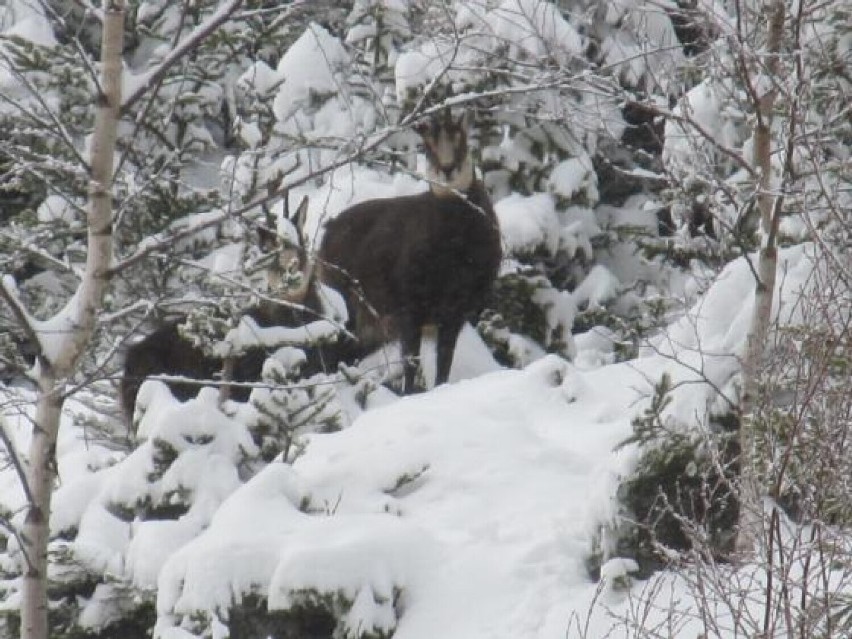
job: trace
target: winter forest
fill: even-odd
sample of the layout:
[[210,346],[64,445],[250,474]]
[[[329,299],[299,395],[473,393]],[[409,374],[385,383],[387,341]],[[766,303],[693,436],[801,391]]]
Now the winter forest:
[[[138,0],[0,0],[0,638],[353,639],[852,638],[852,201],[852,8],[847,0]],[[447,346],[443,324],[405,319],[415,288],[457,311],[458,341]],[[401,276],[381,257],[395,252],[418,255],[420,279],[385,303],[368,286]],[[368,234],[344,223],[354,205],[392,221]],[[466,294],[477,255],[489,250],[494,272]],[[443,234],[426,242],[415,231],[440,207]],[[480,190],[452,182],[446,153]]]

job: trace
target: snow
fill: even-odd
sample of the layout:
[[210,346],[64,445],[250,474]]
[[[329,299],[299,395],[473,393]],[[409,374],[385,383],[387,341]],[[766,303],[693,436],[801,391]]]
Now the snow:
[[590,160],[587,156],[575,158],[570,158],[557,164],[551,173],[549,180],[550,190],[557,195],[569,199],[581,190],[587,190],[589,199],[593,200],[597,198],[596,175]]
[[[85,604],[81,624],[99,628],[114,614],[119,583],[157,594],[157,638],[223,636],[229,608],[251,593],[265,597],[271,610],[287,609],[314,592],[334,598],[341,611],[341,637],[381,632],[402,639],[442,637],[545,639],[565,637],[572,622],[594,607],[584,637],[613,636],[611,614],[624,614],[647,585],[631,582],[634,560],[606,554],[599,584],[590,580],[585,568],[593,537],[602,533],[605,552],[614,549],[602,528],[618,519],[616,487],[637,461],[636,447],[616,447],[632,434],[631,420],[645,408],[661,374],[671,375],[675,387],[664,419],[685,429],[705,428],[722,392],[736,400],[739,366],[754,301],[754,277],[746,257],[733,261],[701,291],[696,277],[682,286],[696,302],[645,345],[634,360],[616,364],[616,334],[601,325],[575,337],[568,334],[578,308],[599,309],[660,264],[640,262],[629,246],[609,249],[572,292],[544,288],[533,301],[545,308],[548,331],[563,330],[569,362],[520,335],[510,335],[508,349],[523,370],[502,370],[471,325],[463,327],[448,385],[402,399],[383,387],[356,398],[375,378],[357,387],[328,383],[337,394],[333,406],[343,412],[340,432],[298,431],[294,453],[269,463],[258,461],[260,445],[246,424],[258,414],[253,405],[219,404],[217,390],[205,387],[196,399],[179,403],[161,381],[149,380],[139,390],[135,449],[127,453],[100,447],[72,417],[89,409],[71,399],[65,406],[57,449],[59,478],[50,523],[53,533],[79,531],[73,541],[55,540],[52,549],[70,552],[78,568],[104,580]],[[619,207],[599,206],[596,176],[579,140],[554,140],[570,156],[541,177],[549,193],[508,193],[495,203],[505,250],[504,272],[518,265],[512,257],[534,253],[592,256],[591,236],[620,226],[657,227],[648,196],[633,197]],[[313,23],[273,68],[257,61],[235,81],[238,90],[272,98],[277,134],[353,141],[375,128],[375,113],[360,96],[346,94],[345,74],[351,59],[341,40]],[[465,37],[458,51],[440,40],[424,40],[397,57],[393,75],[399,101],[437,78],[455,54],[452,81],[505,40],[512,56],[536,60],[551,54],[564,64],[584,52],[584,39],[553,4],[534,0],[458,3],[454,21]],[[620,0],[605,6],[611,31],[599,35],[604,62],[618,68],[631,84],[664,82],[672,61],[646,52],[677,43],[664,7],[641,0]],[[356,202],[423,191],[423,180],[347,165],[292,192],[294,198],[311,195],[306,232],[315,247],[324,221]],[[300,344],[336,335],[347,316],[340,296],[326,290],[326,318],[298,328],[260,328],[247,317],[225,338],[228,346]],[[736,115],[722,109],[723,88],[707,79],[680,101],[674,112],[694,119],[722,146],[749,149],[738,133]],[[811,246],[783,249],[774,314],[782,325],[800,320],[794,302],[806,287],[812,269]],[[244,194],[251,180],[283,175],[311,153],[299,148],[255,168],[253,153],[218,160],[226,186]],[[0,385],[0,424],[18,452],[28,448],[34,405],[33,393]],[[49,47],[56,43],[44,17],[30,2],[9,2],[0,9],[0,30]],[[713,146],[671,120],[666,125],[664,161],[673,174],[690,175],[696,152],[715,153]],[[615,106],[589,91],[578,98],[585,145],[591,150],[601,127],[621,135]],[[683,578],[663,573],[648,619],[662,621],[675,604],[685,611],[696,605]],[[48,357],[56,357],[79,309],[76,296],[52,320],[32,322]],[[542,163],[520,137],[508,137],[483,153],[510,169]],[[24,517],[25,497],[12,467],[0,469],[0,510]],[[219,210],[178,219],[169,231],[208,227],[183,243],[215,239]],[[232,244],[200,261],[216,276],[238,269],[241,247]],[[51,195],[37,210],[40,222],[73,222],[78,216],[67,202]],[[237,121],[235,131],[251,151],[267,143],[259,120]],[[399,370],[398,345],[390,344],[367,359],[365,370]],[[266,365],[265,372],[289,367],[305,355],[285,345]],[[434,379],[434,342],[423,343],[424,377]],[[298,169],[306,172],[341,152],[329,146]],[[151,77],[126,74],[127,95]],[[254,389],[257,404],[287,389]],[[564,95],[541,95],[557,114]],[[217,105],[224,95],[211,89],[203,103]],[[311,400],[305,388],[290,389],[303,405]],[[0,67],[0,89],[14,85]],[[641,43],[628,34],[637,28],[649,37]],[[195,136],[204,145],[212,140],[205,128]],[[8,556],[22,564],[14,539]],[[152,237],[138,245],[142,251],[160,240]],[[4,276],[3,287],[14,293],[15,282]],[[156,8],[143,4],[140,19]],[[281,219],[279,231],[295,231]]]
[[583,281],[574,291],[574,296],[578,303],[592,309],[602,307],[605,302],[616,297],[621,285],[618,279],[604,265],[595,265]]
[[[509,49],[508,54],[523,59],[537,60],[548,57],[561,63],[567,63],[574,57],[582,53],[583,45],[582,39],[572,25],[564,19],[553,4],[539,0],[505,0],[496,7],[480,0],[463,0],[455,3],[455,27],[462,36],[458,42],[429,37],[398,56],[394,71],[397,102],[402,104],[419,94],[418,90],[437,80],[474,84],[478,79],[477,67],[485,66],[488,55],[506,56],[505,46]],[[465,94],[454,95],[456,101],[464,100]]]
[[5,37],[18,37],[29,41],[36,45],[47,47],[51,47],[57,44],[51,23],[44,14],[44,10],[38,3],[34,3],[27,0],[11,0],[0,7],[0,32]]
[[66,199],[60,196],[54,195],[49,195],[39,206],[37,210],[37,217],[38,221],[44,223],[61,222],[67,224],[71,224],[77,220],[78,214],[71,203]]
[[[58,44],[50,21],[45,15],[45,10],[40,3],[23,0],[11,0],[0,5],[0,94],[3,98],[0,102],[0,115],[5,116],[22,109],[37,113],[48,107],[56,112],[59,102],[55,93],[46,91],[37,97],[33,96],[30,90],[32,79],[24,80],[16,66],[19,47],[33,46],[36,52],[39,47],[52,48]],[[20,45],[15,41],[22,40]]]
[[261,60],[252,63],[246,71],[238,78],[236,83],[237,87],[244,91],[250,91],[255,93],[260,96],[266,96],[272,91],[281,80],[276,70],[274,70]]
[[573,360],[574,365],[581,370],[595,369],[608,364],[612,364],[615,360],[614,348],[618,341],[616,334],[609,328],[602,326],[597,326],[585,332],[573,336],[575,346],[577,353]]
[[485,3],[478,0],[460,3],[455,23],[460,28],[470,27],[479,28],[496,42],[509,43],[509,57],[516,58],[528,57],[534,59],[550,56],[563,63],[582,53],[584,44],[582,38],[573,26],[563,17],[555,4],[538,0],[505,0],[496,7],[491,8]]
[[681,124],[672,119],[667,119],[664,128],[663,162],[668,169],[680,175],[692,173],[697,154],[712,154],[716,145],[728,149],[735,149],[740,140],[736,124],[730,113],[723,109],[725,87],[717,87],[712,80],[707,79],[688,91],[673,110],[674,114],[696,123],[710,139],[705,139],[687,124]]
[[605,21],[611,29],[604,29],[601,38],[601,52],[604,64],[616,69],[627,83],[634,85],[645,84],[652,87],[658,86],[665,91],[672,92],[677,88],[676,71],[684,64],[684,55],[667,10],[677,7],[671,2],[653,2],[646,0],[617,0],[605,4]]
[[[461,637],[489,636],[509,619],[522,626],[503,628],[518,631],[544,600],[553,603],[560,595],[552,587],[561,581],[583,583],[582,563],[565,548],[584,549],[589,522],[575,512],[572,496],[588,491],[587,475],[623,433],[627,422],[597,423],[596,432],[581,448],[571,417],[581,396],[593,405],[599,402],[565,362],[551,356],[525,371],[498,372],[368,412],[349,429],[332,435],[312,435],[306,453],[290,467],[273,463],[231,496],[203,534],[173,557],[161,572],[159,610],[173,614],[228,605],[233,587],[246,583],[260,584],[273,606],[286,606],[301,588],[343,593],[359,605],[350,610],[349,629],[396,626],[396,637],[428,637],[440,633]],[[405,589],[404,614],[399,621],[387,606],[394,587]],[[235,550],[240,556],[227,567],[209,568],[215,557],[231,556]],[[253,526],[244,526],[248,508],[252,512]],[[483,602],[481,606],[469,606],[472,596]],[[245,567],[237,577],[232,572],[236,565]]]
[[350,206],[369,199],[394,197],[422,192],[428,190],[428,183],[405,174],[398,173],[391,177],[377,170],[354,166],[346,166],[333,171],[320,188],[307,190],[293,189],[293,201],[299,201],[303,195],[310,195],[309,203],[303,232],[310,246],[318,247],[321,241],[323,225]]
[[243,316],[236,328],[229,331],[225,338],[228,349],[223,355],[239,353],[248,348],[259,346],[264,346],[268,348],[289,345],[301,345],[313,343],[333,338],[337,336],[347,318],[317,320],[300,327],[290,328],[277,326],[264,328],[258,326],[249,316]]
[[238,119],[235,124],[235,127],[241,139],[249,149],[256,149],[262,141],[262,134],[260,129],[255,122],[243,121]]
[[[600,586],[589,579],[584,566],[593,535],[618,516],[615,488],[637,459],[634,446],[615,448],[631,434],[631,419],[648,405],[653,386],[666,371],[676,385],[666,415],[686,428],[703,428],[715,397],[701,376],[728,393],[734,389],[753,299],[753,278],[744,257],[727,266],[695,305],[630,362],[612,364],[613,335],[602,327],[576,337],[576,364],[548,354],[521,370],[499,370],[483,361],[471,328],[460,341],[451,383],[421,395],[398,399],[387,393],[339,432],[303,434],[304,453],[289,464],[278,460],[245,475],[238,461],[256,446],[239,419],[218,409],[216,390],[204,389],[197,399],[178,403],[161,383],[148,381],[140,392],[139,446],[125,458],[86,443],[83,432],[65,415],[60,433],[59,458],[61,483],[51,521],[53,530],[80,529],[70,546],[81,567],[157,591],[157,637],[191,637],[186,622],[203,619],[222,632],[231,604],[250,592],[267,597],[271,609],[285,609],[312,591],[338,598],[343,632],[392,631],[397,639],[521,637],[525,639],[559,639],[590,610],[588,636],[606,636],[614,614],[626,614],[631,603],[621,587],[638,596],[646,585],[629,581],[635,566],[628,558],[606,556]],[[792,303],[805,288],[812,269],[810,246],[782,250],[777,312],[781,324],[799,320]],[[26,448],[29,404],[3,400],[4,423],[20,449]],[[658,578],[672,587],[658,591],[652,618],[666,614],[668,597],[680,597],[679,610],[694,606],[686,583],[664,573]],[[86,623],[94,627],[112,614],[106,590],[87,602]],[[18,509],[22,502],[7,468],[1,475],[3,507]],[[139,508],[171,505],[186,509],[175,519],[140,518]],[[164,467],[155,461],[162,450],[174,450],[174,462]],[[607,286],[593,288],[598,299]],[[131,514],[119,519],[117,507]]]
[[57,362],[69,346],[68,341],[73,334],[78,330],[79,320],[81,313],[80,289],[78,289],[68,300],[62,309],[49,319],[42,321],[31,318],[30,323],[39,341],[42,352],[49,362]]
[[[496,36],[509,42],[514,47],[534,58],[550,55],[554,55],[563,62],[568,60],[573,55],[579,55],[583,49],[582,39],[573,26],[564,19],[555,5],[541,0],[505,0],[497,9],[488,12],[487,16],[491,18],[491,26]],[[518,53],[510,53],[511,57],[516,57]]]
[[[732,261],[717,277],[714,284],[692,307],[688,312],[642,350],[641,355],[653,360],[657,358],[674,359],[680,363],[675,379],[701,385],[689,391],[680,388],[673,392],[677,399],[670,410],[677,422],[704,424],[717,399],[710,386],[723,389],[732,401],[737,401],[739,358],[744,352],[746,336],[750,325],[755,293],[751,268],[748,261],[756,262],[756,254]],[[802,294],[806,294],[814,263],[812,245],[804,244],[779,251],[779,277],[773,302],[773,318],[782,326],[800,322],[798,300]]]
[[543,248],[553,255],[559,248],[560,233],[559,222],[552,197],[546,194],[536,194],[528,197],[515,193],[497,202],[494,207],[503,237],[505,249],[512,254],[534,253],[537,248]]
[[398,56],[394,69],[397,100],[402,105],[410,92],[428,85],[430,81],[446,68],[452,59],[452,48],[448,46],[442,47],[438,42],[428,41],[419,49],[404,52]]
[[[283,83],[273,102],[273,108],[277,118],[282,121],[290,118],[301,105],[308,104],[313,94],[326,94],[335,93],[340,87],[339,69],[348,62],[348,56],[341,42],[320,25],[312,22],[304,33],[287,51],[281,59],[276,70],[277,76]],[[321,60],[325,63],[317,64],[317,60]]]

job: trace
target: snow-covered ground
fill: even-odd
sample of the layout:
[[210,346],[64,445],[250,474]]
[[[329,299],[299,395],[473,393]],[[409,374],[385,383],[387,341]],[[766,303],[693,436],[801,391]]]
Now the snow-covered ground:
[[[235,584],[263,584],[273,607],[286,606],[298,590],[340,591],[354,603],[348,622],[349,629],[398,626],[396,637],[497,636],[508,630],[519,636],[539,636],[536,626],[556,633],[565,619],[566,592],[589,589],[582,563],[595,513],[590,513],[588,496],[609,483],[606,468],[609,450],[630,429],[620,411],[610,412],[606,393],[597,393],[564,361],[547,357],[525,371],[501,371],[439,389],[427,395],[405,399],[364,414],[352,427],[334,435],[312,435],[306,453],[291,466],[273,464],[235,492],[221,507],[204,533],[168,559],[160,576],[159,608],[167,625],[172,614],[229,606]],[[402,590],[399,619],[394,615],[394,589]]]
[[[624,593],[591,581],[584,567],[594,533],[619,513],[614,495],[619,477],[630,469],[636,453],[632,447],[614,448],[631,434],[631,419],[647,405],[653,386],[667,370],[677,386],[669,415],[700,428],[713,402],[708,384],[682,384],[704,375],[718,387],[731,390],[749,315],[753,289],[747,264],[742,259],[726,268],[698,303],[637,360],[610,365],[607,339],[593,335],[578,336],[576,364],[549,355],[520,370],[500,370],[484,356],[473,330],[461,340],[451,384],[413,398],[383,399],[338,433],[307,435],[304,453],[291,465],[274,461],[245,482],[237,465],[240,449],[252,446],[242,426],[217,410],[213,392],[184,404],[163,398],[142,424],[145,439],[133,453],[115,464],[117,455],[86,443],[85,433],[65,419],[59,448],[61,481],[52,518],[54,530],[80,528],[71,548],[87,569],[157,591],[159,637],[189,637],[190,619],[205,619],[215,634],[232,603],[251,591],[267,596],[271,609],[287,608],[307,589],[342,597],[352,604],[345,621],[348,630],[394,630],[398,639],[449,637],[469,639],[512,636],[527,639],[563,638],[593,608],[585,636],[601,638],[631,603]],[[121,521],[113,508],[147,496],[155,501],[182,487],[196,492],[190,510],[175,520]],[[806,247],[783,252],[782,319],[811,271]],[[95,627],[109,618],[109,586],[100,586],[83,618]],[[23,445],[28,430],[26,396],[20,412],[4,400],[10,433]],[[167,441],[179,454],[162,478],[153,480],[156,441]],[[23,501],[11,468],[0,473],[4,506],[16,511]],[[666,617],[672,592],[688,607],[689,600],[673,578],[673,590],[659,590],[659,607],[649,614]],[[604,567],[605,580],[619,575],[623,562]]]
[[[285,609],[311,592],[327,595],[344,609],[342,636],[392,632],[395,638],[521,639],[643,637],[618,620],[636,614],[663,636],[694,638],[702,633],[689,585],[677,574],[615,588],[631,562],[615,556],[603,566],[601,582],[591,580],[585,566],[596,537],[609,552],[605,531],[620,515],[615,491],[638,457],[634,446],[617,446],[632,434],[631,421],[646,408],[661,376],[668,373],[674,390],[664,416],[679,428],[702,429],[723,395],[736,400],[739,360],[751,317],[755,276],[743,258],[701,281],[697,275],[665,273],[659,262],[639,258],[633,242],[593,251],[591,237],[628,225],[655,232],[658,203],[641,193],[618,207],[602,203],[592,157],[603,133],[619,141],[624,130],[620,100],[603,100],[600,91],[534,92],[549,109],[543,121],[571,123],[554,141],[568,157],[547,170],[543,193],[512,193],[507,175],[492,172],[491,188],[504,239],[504,274],[518,270],[520,255],[540,252],[569,259],[595,254],[595,265],[571,292],[544,288],[533,301],[546,309],[548,329],[566,331],[565,359],[549,354],[523,336],[511,334],[508,349],[523,370],[501,370],[473,329],[467,328],[459,343],[450,384],[416,397],[399,398],[381,387],[361,406],[344,383],[327,412],[342,411],[340,432],[302,434],[293,462],[260,463],[261,452],[246,424],[258,418],[251,405],[220,410],[216,391],[206,388],[196,400],[178,403],[161,383],[144,385],[139,402],[147,407],[130,454],[98,443],[76,417],[89,411],[87,390],[66,403],[57,449],[59,479],[51,514],[55,578],[74,579],[76,569],[99,586],[83,607],[81,623],[97,629],[110,623],[128,593],[156,593],[158,638],[224,637],[228,610],[248,593],[262,596],[273,610]],[[255,95],[274,113],[277,133],[319,145],[258,159],[257,151],[268,145],[261,118],[234,123],[249,152],[217,161],[187,168],[190,183],[246,197],[255,186],[342,162],[340,143],[379,129],[375,106],[346,83],[353,61],[347,46],[327,29],[312,23],[274,66],[257,60],[234,79],[235,90]],[[528,0],[503,0],[487,11],[476,2],[458,6],[454,26],[467,34],[458,44],[430,37],[396,51],[394,92],[400,105],[445,72],[454,82],[471,81],[492,52],[529,64],[544,53],[568,66],[587,49],[584,32],[554,5]],[[594,29],[603,63],[632,84],[669,95],[683,61],[674,27],[664,13],[633,2],[609,4]],[[657,290],[696,303],[629,361],[617,363],[609,331],[601,328],[568,338],[578,309],[597,309],[644,282],[683,277]],[[348,164],[291,190],[294,201],[309,194],[308,237],[316,244],[324,222],[358,200],[418,192],[428,185],[412,176]],[[723,149],[749,149],[738,111],[726,107],[719,80],[707,80],[690,90],[673,112],[689,114]],[[776,307],[780,323],[791,322],[812,270],[806,245],[782,251]],[[720,152],[672,118],[666,123],[663,162],[669,175],[693,177],[697,156]],[[0,33],[47,46],[57,43],[50,22],[35,2],[5,2],[0,7]],[[0,386],[0,426],[17,451],[27,452],[35,396],[24,388]],[[541,163],[520,135],[481,148],[483,163],[494,161],[506,170]],[[13,465],[0,467],[0,526],[24,517],[25,497]],[[0,91],[9,98],[3,113],[33,97],[7,62],[0,61]],[[76,217],[70,204],[53,195],[37,209],[41,223],[74,224]],[[125,95],[151,78],[146,54],[125,69]],[[0,553],[0,574],[20,572],[23,561],[11,537],[8,552]],[[211,258],[213,273],[230,272],[238,255],[229,246]],[[222,211],[205,211],[175,222],[173,229],[224,218]],[[35,326],[43,334],[61,334],[68,311]],[[723,638],[730,613],[720,606],[702,611],[717,618]],[[785,216],[781,236],[800,236],[795,227],[799,216]],[[314,397],[295,388],[291,400],[306,406]],[[49,91],[36,102],[56,107],[58,95]],[[531,106],[517,101],[505,114],[522,114]],[[741,572],[760,586],[760,574],[746,565]],[[743,209],[730,205],[727,220],[733,226]],[[399,359],[390,351],[364,368]],[[198,133],[205,146],[216,143],[203,126]],[[0,603],[0,609],[19,605],[14,596]],[[301,332],[315,333],[332,327],[316,324]],[[137,20],[157,4],[142,4]]]

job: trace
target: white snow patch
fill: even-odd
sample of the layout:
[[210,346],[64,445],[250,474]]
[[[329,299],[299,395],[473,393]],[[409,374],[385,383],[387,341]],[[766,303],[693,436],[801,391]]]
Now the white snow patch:
[[[158,607],[163,621],[229,604],[234,592],[244,592],[249,584],[268,596],[274,607],[287,607],[304,587],[343,595],[350,604],[346,627],[395,628],[396,637],[489,637],[494,631],[524,636],[541,623],[553,632],[568,613],[565,588],[589,588],[580,559],[592,523],[569,504],[591,489],[586,480],[630,425],[622,418],[597,421],[594,429],[578,439],[574,416],[612,401],[603,398],[564,361],[550,355],[525,371],[505,371],[440,388],[428,395],[405,399],[363,415],[351,428],[333,435],[311,435],[306,454],[289,467],[274,463],[232,495],[213,519],[208,530],[168,560],[160,576]],[[396,588],[404,592],[406,604],[401,619],[387,602]]]
[[578,157],[565,160],[557,164],[552,171],[548,181],[550,190],[557,195],[570,200],[583,189],[587,192],[587,197],[590,201],[597,199],[597,181],[596,174],[588,157]]
[[37,209],[37,218],[39,222],[45,223],[60,222],[70,224],[76,221],[78,217],[77,212],[74,207],[66,198],[56,195],[49,195]]
[[621,285],[618,279],[604,266],[598,264],[593,267],[574,292],[574,298],[579,306],[586,306],[591,309],[600,308],[608,301],[614,299],[617,295]]
[[480,2],[469,2],[461,3],[455,22],[460,28],[469,27],[480,28],[486,33],[491,34],[496,42],[509,46],[508,56],[513,59],[525,57],[535,59],[551,56],[562,63],[566,63],[574,56],[581,55],[583,51],[583,40],[574,27],[564,19],[559,10],[553,3],[540,0],[505,0],[495,8],[489,8]]
[[320,25],[311,22],[300,38],[289,48],[279,62],[276,73],[282,82],[273,102],[273,109],[278,120],[287,120],[299,109],[310,104],[313,95],[333,94],[339,90],[342,84],[342,69],[350,60],[341,42]]
[[[674,114],[686,117],[695,122],[712,141],[708,140],[694,128],[671,119],[667,119],[664,128],[663,162],[666,167],[678,175],[691,175],[697,157],[703,157],[710,161],[720,153],[715,150],[716,145],[736,151],[740,138],[736,124],[724,107],[724,90],[717,86],[708,78],[690,90],[680,101],[674,109]],[[731,161],[725,158],[718,157],[722,161]]]
[[543,248],[551,254],[555,254],[559,247],[560,233],[559,220],[556,214],[552,197],[546,194],[536,194],[529,197],[514,193],[498,202],[494,206],[507,252],[513,254],[533,253],[537,248]]
[[[24,0],[11,0],[0,7],[0,32],[3,36],[21,38],[29,41],[36,46],[52,47],[56,45],[57,41],[50,22],[40,4]],[[0,64],[0,70],[4,65]]]

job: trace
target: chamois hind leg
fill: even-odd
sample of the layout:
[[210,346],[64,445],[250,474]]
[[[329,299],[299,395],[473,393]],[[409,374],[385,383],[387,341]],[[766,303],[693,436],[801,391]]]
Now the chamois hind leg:
[[405,395],[412,394],[418,391],[415,385],[416,378],[419,365],[419,356],[421,337],[421,327],[410,321],[402,321],[400,328],[400,339],[401,355],[403,362],[404,376],[403,380],[402,393]]
[[447,382],[450,374],[456,343],[463,324],[463,320],[453,320],[451,321],[445,321],[439,324],[437,334],[436,361],[436,374],[435,385],[437,386]]

